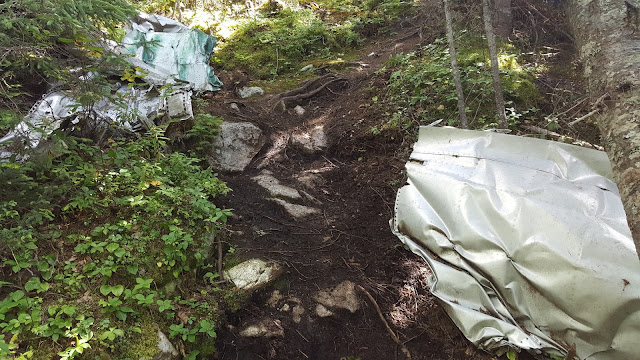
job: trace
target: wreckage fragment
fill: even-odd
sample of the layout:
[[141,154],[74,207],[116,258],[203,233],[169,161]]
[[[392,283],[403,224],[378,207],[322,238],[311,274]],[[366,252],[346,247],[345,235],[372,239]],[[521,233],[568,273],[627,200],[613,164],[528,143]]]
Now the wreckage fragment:
[[562,143],[494,133],[446,128],[423,127],[407,166],[408,184],[398,191],[391,227],[398,238],[427,262],[433,274],[429,282],[430,290],[441,302],[445,310],[468,339],[480,348],[500,354],[513,349],[523,349],[535,354],[545,353],[563,357],[598,360],[637,360],[640,331],[640,266],[617,188],[611,177],[611,166],[605,153]]

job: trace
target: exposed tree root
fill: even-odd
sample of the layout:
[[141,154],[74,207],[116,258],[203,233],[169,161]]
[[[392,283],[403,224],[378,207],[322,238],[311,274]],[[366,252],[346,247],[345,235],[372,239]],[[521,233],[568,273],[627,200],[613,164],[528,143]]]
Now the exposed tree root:
[[408,349],[400,340],[390,327],[388,323],[384,317],[382,312],[379,306],[375,300],[369,292],[361,286],[357,284],[357,288],[363,292],[369,299],[374,306],[376,310],[386,329],[396,344],[400,345],[401,350],[405,355],[407,359],[411,360],[412,357]]
[[276,103],[272,106],[272,111],[275,111],[279,106],[285,111],[287,104],[295,101],[309,98],[319,93],[330,85],[337,82],[348,82],[347,78],[338,77],[334,74],[326,74],[326,75],[307,81],[302,87],[283,93],[277,98]]

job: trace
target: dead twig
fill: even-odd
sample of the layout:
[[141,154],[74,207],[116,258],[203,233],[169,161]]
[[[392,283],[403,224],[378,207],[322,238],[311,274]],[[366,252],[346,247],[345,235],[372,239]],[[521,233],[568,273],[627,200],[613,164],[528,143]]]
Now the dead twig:
[[609,96],[609,95],[610,94],[606,93],[599,97],[592,107],[594,109],[585,115],[567,124],[570,126],[573,126],[578,123],[597,113],[600,109],[598,106],[605,98]]
[[400,346],[401,350],[405,355],[407,359],[411,360],[412,357],[407,347],[403,344],[390,327],[383,314],[379,306],[375,300],[369,292],[361,286],[357,285],[358,289],[362,291],[369,299],[374,306],[379,316],[388,332],[396,344]]
[[[221,239],[217,240],[218,246],[218,258],[217,267],[219,276],[221,281],[224,281],[223,264],[223,243]],[[215,234],[212,235],[215,241]]]

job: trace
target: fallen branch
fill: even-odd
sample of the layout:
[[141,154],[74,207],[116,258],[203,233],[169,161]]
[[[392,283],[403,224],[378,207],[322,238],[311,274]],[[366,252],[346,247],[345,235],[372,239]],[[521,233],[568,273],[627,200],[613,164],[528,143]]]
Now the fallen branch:
[[407,359],[411,360],[412,357],[407,347],[403,344],[390,327],[388,323],[384,317],[382,312],[379,306],[375,300],[369,292],[361,286],[357,284],[357,288],[361,290],[369,299],[376,309],[379,316],[385,326],[386,329],[391,336],[395,343],[400,346],[401,350],[406,356]]
[[578,145],[589,148],[601,151],[605,151],[603,147],[596,145],[590,143],[582,140],[575,139],[571,137],[557,133],[537,126],[531,125],[524,125],[523,128],[536,133],[552,137],[556,139],[560,139],[564,138],[569,140]]

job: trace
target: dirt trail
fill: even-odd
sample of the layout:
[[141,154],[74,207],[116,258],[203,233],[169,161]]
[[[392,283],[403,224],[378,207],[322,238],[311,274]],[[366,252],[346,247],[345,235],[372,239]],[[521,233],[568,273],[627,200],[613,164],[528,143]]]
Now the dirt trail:
[[[383,38],[362,50],[362,57],[350,71],[340,74],[347,81],[336,81],[314,95],[299,102],[307,112],[298,116],[288,104],[286,111],[271,111],[273,96],[250,101],[239,101],[231,91],[216,96],[211,112],[233,120],[254,122],[270,139],[244,173],[221,175],[233,190],[224,205],[233,209],[237,216],[230,221],[237,253],[242,259],[256,257],[276,261],[284,266],[285,272],[274,285],[253,294],[247,306],[229,317],[219,333],[218,348],[222,359],[401,359],[405,357],[386,329],[371,301],[361,291],[357,292],[360,309],[353,313],[347,310],[334,310],[335,316],[321,317],[316,311],[318,302],[315,298],[319,290],[330,289],[347,280],[368,290],[379,305],[387,322],[415,359],[491,359],[488,355],[474,350],[427,291],[427,269],[417,257],[402,248],[389,228],[396,191],[404,183],[403,170],[411,144],[404,140],[371,135],[370,129],[383,115],[367,105],[373,96],[384,90],[384,76],[374,74],[391,54],[411,51],[429,40],[414,27],[401,29],[391,38]],[[296,219],[287,213],[282,205],[267,199],[269,195],[254,180],[267,169],[280,183],[303,194],[295,203],[317,209],[317,213]],[[328,146],[322,151],[310,154],[288,145],[274,158],[269,152],[282,136],[289,136],[296,131],[312,129],[321,125],[327,134]],[[248,325],[259,322],[270,324],[280,335],[255,338],[241,336],[240,332]],[[240,112],[228,110],[231,100],[239,104]],[[272,298],[274,290],[278,290],[284,299]]]

